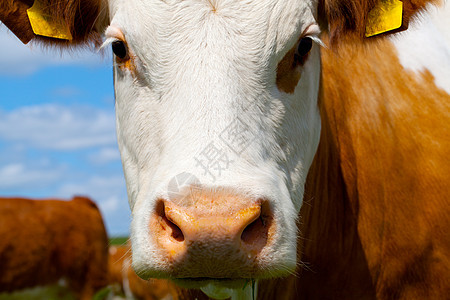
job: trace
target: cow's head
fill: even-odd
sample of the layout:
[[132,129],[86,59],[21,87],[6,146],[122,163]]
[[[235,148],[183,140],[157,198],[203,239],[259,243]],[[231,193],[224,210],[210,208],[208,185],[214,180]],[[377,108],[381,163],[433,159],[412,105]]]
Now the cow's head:
[[[40,0],[41,11],[52,23],[50,27],[67,26],[73,40],[62,44],[74,45],[96,40],[104,32],[104,46],[111,45],[114,53],[114,73],[118,138],[133,218],[132,225],[133,266],[141,277],[170,277],[187,286],[201,287],[211,283],[216,286],[242,287],[248,279],[284,276],[296,270],[297,216],[301,206],[306,175],[319,142],[320,118],[317,103],[320,70],[318,0],[126,0],[64,0]],[[335,22],[331,25],[333,35],[348,29],[360,29],[360,21],[364,19],[365,1],[342,1],[321,2],[321,16],[332,15]],[[0,19],[25,42],[36,37],[44,41],[58,43],[55,39],[38,37],[33,33],[26,10],[33,4],[32,0],[5,0],[0,5]]]
[[280,276],[293,271],[296,266],[296,219],[301,203],[306,173],[311,163],[319,140],[320,120],[317,104],[320,63],[315,5],[304,1],[208,1],[204,0],[156,1],[120,1],[110,3],[110,24],[106,31],[106,43],[111,43],[115,54],[115,80],[118,138],[133,217],[132,225],[133,265],[138,274],[145,276],[172,277],[185,284],[199,286],[211,278],[243,285],[246,278]]

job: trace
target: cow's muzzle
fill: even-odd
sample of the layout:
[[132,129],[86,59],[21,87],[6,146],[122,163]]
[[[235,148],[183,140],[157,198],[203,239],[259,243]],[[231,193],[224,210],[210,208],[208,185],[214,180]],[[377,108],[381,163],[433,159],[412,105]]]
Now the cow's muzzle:
[[265,247],[270,245],[275,226],[269,202],[262,200],[252,200],[232,195],[224,195],[210,194],[208,195],[192,195],[189,201],[178,202],[171,200],[159,199],[156,204],[155,211],[150,220],[150,232],[170,277],[175,278],[185,278],[189,280],[193,278],[204,279],[222,278],[233,279],[254,278],[260,270],[260,265]]

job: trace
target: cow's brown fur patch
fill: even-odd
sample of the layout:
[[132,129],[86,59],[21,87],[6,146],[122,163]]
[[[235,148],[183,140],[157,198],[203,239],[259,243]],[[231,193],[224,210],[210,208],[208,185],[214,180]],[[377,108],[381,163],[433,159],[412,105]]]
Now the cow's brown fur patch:
[[297,50],[297,43],[285,56],[278,65],[277,69],[276,80],[276,84],[279,90],[290,94],[294,93],[296,87],[299,81],[301,76],[301,72],[300,67],[297,62],[295,58],[296,48]]

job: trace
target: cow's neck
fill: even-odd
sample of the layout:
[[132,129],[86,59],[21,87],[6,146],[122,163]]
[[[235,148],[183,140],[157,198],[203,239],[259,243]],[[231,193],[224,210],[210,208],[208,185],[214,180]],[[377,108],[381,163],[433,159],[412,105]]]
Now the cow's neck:
[[[357,231],[357,224],[358,204],[349,200],[349,192],[355,195],[356,191],[348,191],[345,186],[342,174],[338,135],[336,133],[336,116],[328,110],[327,104],[320,100],[322,123],[321,141],[313,163],[309,171],[304,198],[299,220],[300,236],[298,243],[298,255],[300,262],[298,273],[286,278],[260,282],[259,294],[265,299],[327,299],[346,299],[345,291],[351,291],[352,297],[356,293],[360,299],[369,298],[373,295],[372,282]],[[353,271],[352,276],[348,276],[349,268]],[[322,99],[323,90],[319,91]],[[340,295],[335,292],[342,291]]]
[[[430,6],[409,24],[411,30],[364,43],[344,42],[337,54],[327,51],[323,52],[323,75],[335,74],[331,77],[322,78],[323,88],[320,102],[323,131],[316,159],[310,171],[301,216],[300,258],[305,265],[297,281],[300,293],[307,299],[322,298],[384,298],[394,291],[398,297],[423,293],[419,286],[428,284],[427,274],[439,274],[439,263],[431,264],[426,257],[439,257],[439,249],[445,248],[445,237],[439,235],[440,229],[431,229],[429,224],[450,224],[439,213],[439,208],[444,206],[442,195],[450,193],[446,175],[448,171],[446,152],[449,146],[440,125],[449,123],[448,108],[444,108],[450,98],[449,26],[439,26],[449,20],[450,5],[447,0],[443,6]],[[439,281],[434,280],[434,292],[439,296],[442,291]]]
[[[344,299],[357,296],[358,299],[371,298],[374,294],[371,276],[358,232],[358,219],[359,209],[358,192],[355,185],[345,183],[343,173],[344,163],[352,164],[352,152],[346,152],[350,157],[343,159],[341,150],[342,142],[337,132],[339,119],[329,105],[321,101],[322,130],[321,140],[315,160],[309,172],[303,204],[300,214],[300,224],[299,257],[303,266],[296,283],[305,299],[316,299],[339,298]],[[348,168],[354,168],[350,164]]]
[[[430,140],[445,141],[440,127],[433,126],[435,119],[448,125],[447,111],[441,106],[450,100],[448,54],[450,26],[438,26],[449,21],[449,1],[444,1],[439,8],[430,7],[415,20],[411,19],[410,30],[387,38],[376,39],[365,44],[343,41],[337,54],[327,50],[323,54],[323,74],[334,74],[322,80],[320,107],[322,120],[321,142],[313,164],[310,169],[300,219],[301,236],[298,249],[302,266],[296,276],[260,284],[260,295],[267,295],[267,299],[286,294],[285,290],[295,291],[295,295],[287,293],[286,299],[372,299],[388,295],[391,290],[400,293],[402,283],[416,293],[414,280],[426,283],[426,274],[433,274],[435,266],[420,258],[429,256],[431,249],[442,247],[442,238],[431,235],[415,240],[417,225],[426,231],[426,223],[417,224],[425,204],[441,207],[439,192],[450,194],[448,185],[439,176],[428,182],[426,176],[418,178],[416,174],[432,169],[438,174],[445,174],[447,163],[441,159],[448,146],[435,147]],[[418,36],[423,47],[417,47],[413,40]],[[435,219],[434,224],[448,224],[448,221]],[[440,163],[439,169],[435,164],[437,159]],[[437,58],[439,64],[433,64]]]

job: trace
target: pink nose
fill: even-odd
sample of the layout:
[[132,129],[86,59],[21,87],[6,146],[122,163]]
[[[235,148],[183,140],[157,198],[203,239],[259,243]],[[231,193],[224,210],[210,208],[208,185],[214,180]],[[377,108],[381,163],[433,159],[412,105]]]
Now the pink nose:
[[182,201],[191,205],[176,205],[174,201],[160,200],[156,208],[156,212],[150,222],[150,228],[159,249],[164,251],[168,264],[178,271],[180,277],[242,277],[243,273],[254,268],[259,255],[270,240],[272,219],[269,207],[267,202],[249,200],[234,196],[213,194],[209,195],[194,196],[188,201]]

